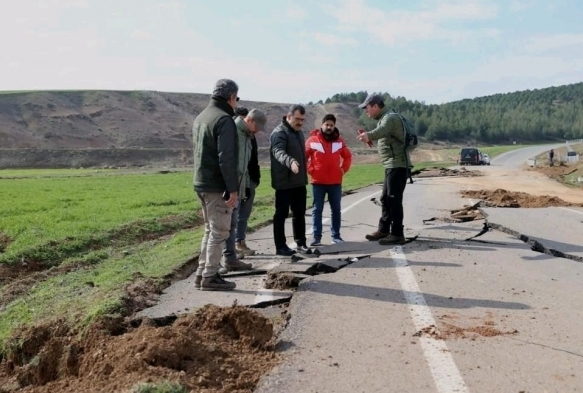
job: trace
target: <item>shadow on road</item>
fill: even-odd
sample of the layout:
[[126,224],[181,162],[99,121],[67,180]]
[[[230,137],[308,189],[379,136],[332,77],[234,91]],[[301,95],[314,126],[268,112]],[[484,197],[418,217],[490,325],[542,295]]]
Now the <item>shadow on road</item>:
[[[404,293],[401,289],[385,288],[374,287],[363,285],[323,281],[307,282],[300,287],[302,291],[312,292],[345,297],[353,297],[377,301],[388,302],[400,304],[407,304]],[[428,306],[435,307],[457,309],[465,309],[481,307],[486,308],[517,310],[523,310],[530,309],[530,306],[522,303],[501,301],[484,299],[475,299],[459,297],[448,297],[427,293],[422,293]]]

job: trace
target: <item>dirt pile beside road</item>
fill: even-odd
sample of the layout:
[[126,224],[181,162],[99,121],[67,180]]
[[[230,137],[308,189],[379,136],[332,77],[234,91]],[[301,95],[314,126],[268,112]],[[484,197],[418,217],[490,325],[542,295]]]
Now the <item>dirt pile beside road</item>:
[[576,180],[580,177],[583,177],[583,162],[578,162],[580,163],[570,164],[560,163],[553,166],[541,166],[534,168],[529,168],[528,171],[535,171],[539,173],[543,174],[556,181],[576,185],[583,185]]
[[477,170],[468,170],[465,168],[455,169],[445,168],[430,168],[424,169],[417,171],[412,171],[412,175],[414,175],[419,178],[438,177],[472,177],[481,176],[484,174]]
[[78,332],[72,331],[64,321],[42,325],[19,331],[12,342],[19,342],[5,356],[0,365],[0,392],[24,391],[40,393],[57,392],[126,391],[146,383],[157,385],[165,382],[183,390],[171,391],[202,391],[210,393],[252,392],[262,375],[276,365],[279,359],[272,346],[273,326],[269,320],[256,312],[240,306],[225,308],[208,305],[195,313],[164,321],[126,321],[119,317],[103,318],[80,337]]
[[565,207],[574,206],[583,206],[583,204],[579,204],[567,202],[558,197],[546,195],[542,196],[537,196],[522,192],[513,192],[501,189],[495,190],[473,190],[461,191],[462,197],[478,199],[482,200],[481,206],[486,207],[500,207],[523,208]]

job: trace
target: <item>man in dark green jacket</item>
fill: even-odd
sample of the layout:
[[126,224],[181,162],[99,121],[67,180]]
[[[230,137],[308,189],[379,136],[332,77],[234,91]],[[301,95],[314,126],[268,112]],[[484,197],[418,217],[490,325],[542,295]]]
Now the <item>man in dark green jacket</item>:
[[224,243],[229,235],[232,211],[237,207],[239,191],[238,170],[238,141],[237,130],[233,118],[238,99],[238,86],[233,80],[221,79],[216,83],[209,105],[195,118],[193,126],[194,175],[194,189],[200,201],[205,225],[205,231],[202,241],[198,267],[195,278],[195,287],[204,290],[231,290],[236,287],[235,283],[226,281],[219,275],[220,263]]
[[292,105],[280,124],[274,129],[270,137],[271,175],[272,186],[275,190],[275,212],[273,220],[273,231],[276,250],[276,255],[291,256],[296,252],[287,245],[285,233],[285,222],[291,207],[293,233],[296,244],[296,250],[302,253],[310,252],[306,245],[305,224],[305,219],[308,177],[306,165],[305,146],[305,139],[302,129],[306,114],[305,108],[301,105]]
[[365,110],[369,117],[378,121],[376,129],[363,133],[357,137],[363,142],[378,141],[377,145],[380,158],[385,170],[385,177],[381,197],[382,213],[378,226],[378,230],[371,234],[366,235],[366,240],[377,241],[381,244],[388,245],[402,244],[405,242],[403,222],[403,195],[406,185],[410,161],[405,148],[405,134],[403,124],[400,117],[386,108],[382,96],[371,93],[359,107]]

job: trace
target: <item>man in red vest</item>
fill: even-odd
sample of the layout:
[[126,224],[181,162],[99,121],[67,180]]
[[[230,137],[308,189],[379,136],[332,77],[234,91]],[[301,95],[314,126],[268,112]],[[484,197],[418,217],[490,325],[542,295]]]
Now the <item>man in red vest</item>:
[[344,242],[340,234],[341,216],[342,180],[344,175],[351,167],[352,155],[344,140],[340,136],[339,130],[336,126],[336,117],[332,114],[326,114],[323,119],[321,128],[312,131],[305,145],[306,149],[307,169],[311,179],[313,198],[312,220],[313,228],[313,240],[309,246],[321,245],[322,231],[322,213],[324,205],[325,196],[328,195],[332,218],[331,229],[332,240],[335,244]]

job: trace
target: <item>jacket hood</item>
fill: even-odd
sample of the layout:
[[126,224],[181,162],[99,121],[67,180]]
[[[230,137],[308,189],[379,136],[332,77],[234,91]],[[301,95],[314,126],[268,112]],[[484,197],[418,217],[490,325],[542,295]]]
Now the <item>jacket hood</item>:
[[234,110],[224,98],[216,96],[212,96],[210,102],[209,106],[210,105],[214,106],[224,111],[232,117],[236,115],[235,114]]
[[310,136],[321,136],[327,141],[337,141],[340,135],[339,129],[335,127],[332,133],[330,134],[326,134],[322,132],[321,128],[315,129],[310,132]]
[[236,128],[237,126],[238,131],[243,132],[246,136],[250,138],[254,136],[253,135],[248,128],[247,125],[243,119],[237,116],[235,120]]

